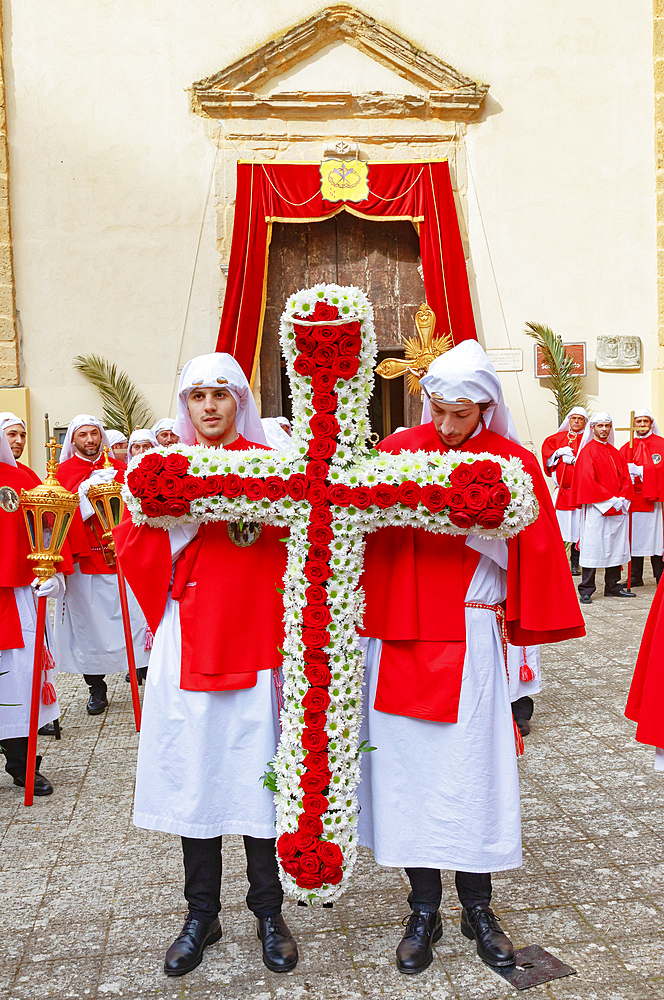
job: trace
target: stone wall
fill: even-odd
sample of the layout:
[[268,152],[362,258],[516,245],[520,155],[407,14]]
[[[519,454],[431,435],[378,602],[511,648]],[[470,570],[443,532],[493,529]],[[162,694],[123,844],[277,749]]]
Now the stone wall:
[[2,43],[2,10],[0,5],[0,386],[5,387],[17,386],[20,381],[20,367],[15,305],[15,294],[13,270],[9,199],[9,187],[4,62]]

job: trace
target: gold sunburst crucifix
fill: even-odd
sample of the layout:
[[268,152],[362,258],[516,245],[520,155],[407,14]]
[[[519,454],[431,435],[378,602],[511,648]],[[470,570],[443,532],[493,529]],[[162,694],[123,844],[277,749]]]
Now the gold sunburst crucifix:
[[424,302],[415,314],[415,323],[418,337],[403,337],[405,357],[397,359],[388,358],[382,361],[374,371],[383,378],[390,380],[406,374],[409,393],[416,394],[421,391],[419,380],[427,371],[434,359],[453,347],[453,339],[451,334],[445,334],[441,337],[434,336],[436,318],[434,311]]

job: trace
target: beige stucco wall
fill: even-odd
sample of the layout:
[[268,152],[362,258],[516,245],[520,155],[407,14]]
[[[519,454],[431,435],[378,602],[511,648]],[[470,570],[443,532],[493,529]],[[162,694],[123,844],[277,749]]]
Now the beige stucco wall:
[[[30,389],[34,455],[40,454],[43,411],[57,422],[99,407],[97,394],[70,367],[73,354],[94,351],[115,359],[143,387],[159,417],[171,409],[177,363],[214,345],[225,281],[220,264],[227,260],[237,154],[314,159],[322,154],[322,136],[348,135],[357,123],[310,125],[312,141],[282,142],[219,139],[219,126],[192,113],[187,88],[323,6],[277,0],[111,2],[3,0],[5,57],[16,294],[23,328],[24,380]],[[532,343],[520,335],[525,320],[545,321],[567,340],[587,340],[595,408],[609,408],[621,425],[635,405],[649,405],[657,350],[657,296],[652,11],[650,0],[633,0],[628,17],[618,0],[587,0],[544,6],[520,0],[466,4],[429,0],[413,5],[392,0],[362,8],[474,79],[491,84],[484,120],[465,129],[465,145],[451,149],[459,178],[469,240],[471,277],[481,338],[487,347],[523,347],[525,372],[503,378],[520,433],[537,444],[555,428],[554,410],[532,373]],[[645,370],[638,374],[606,374],[593,371],[595,337],[601,333],[636,333],[644,340]],[[439,154],[441,142],[429,144],[375,143],[368,153],[377,159]],[[346,76],[370,89],[371,69],[349,57]],[[481,218],[472,181],[465,192],[467,156],[479,196]],[[284,123],[272,121],[265,131],[283,133]],[[390,86],[381,67],[375,87]],[[200,251],[192,287],[192,276],[201,227]],[[203,218],[211,175],[212,193]]]

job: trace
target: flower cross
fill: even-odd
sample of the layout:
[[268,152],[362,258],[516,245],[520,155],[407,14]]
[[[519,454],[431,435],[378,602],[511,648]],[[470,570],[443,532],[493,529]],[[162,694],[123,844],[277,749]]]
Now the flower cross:
[[285,453],[259,450],[231,451],[178,445],[145,454],[130,463],[124,495],[134,521],[167,528],[183,521],[240,520],[289,526],[290,532],[283,598],[285,630],[282,735],[268,778],[276,793],[278,854],[283,887],[304,901],[333,899],[342,893],[355,861],[357,848],[357,803],[355,791],[359,778],[359,740],[363,656],[356,638],[364,607],[360,582],[366,533],[390,525],[413,526],[436,532],[506,538],[533,522],[538,512],[531,481],[518,460],[475,454],[379,453],[365,446],[369,435],[368,402],[372,389],[376,346],[371,305],[359,288],[319,285],[296,294],[288,302],[281,321],[281,341],[291,384],[294,417],[292,450]]

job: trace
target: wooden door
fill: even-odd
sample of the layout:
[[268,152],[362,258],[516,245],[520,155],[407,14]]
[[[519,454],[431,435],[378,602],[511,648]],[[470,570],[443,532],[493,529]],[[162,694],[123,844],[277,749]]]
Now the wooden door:
[[[403,356],[402,337],[415,335],[414,315],[425,298],[423,281],[418,270],[419,256],[419,239],[411,222],[368,221],[343,212],[332,218],[316,223],[274,223],[268,264],[267,297],[260,362],[262,411],[264,416],[291,415],[289,392],[279,345],[279,321],[286,299],[299,289],[323,282],[358,286],[366,293],[373,306],[379,358]],[[377,377],[370,405],[372,428],[381,439],[401,424],[412,426],[419,422],[421,410],[420,396],[409,395],[403,378],[389,382]]]

